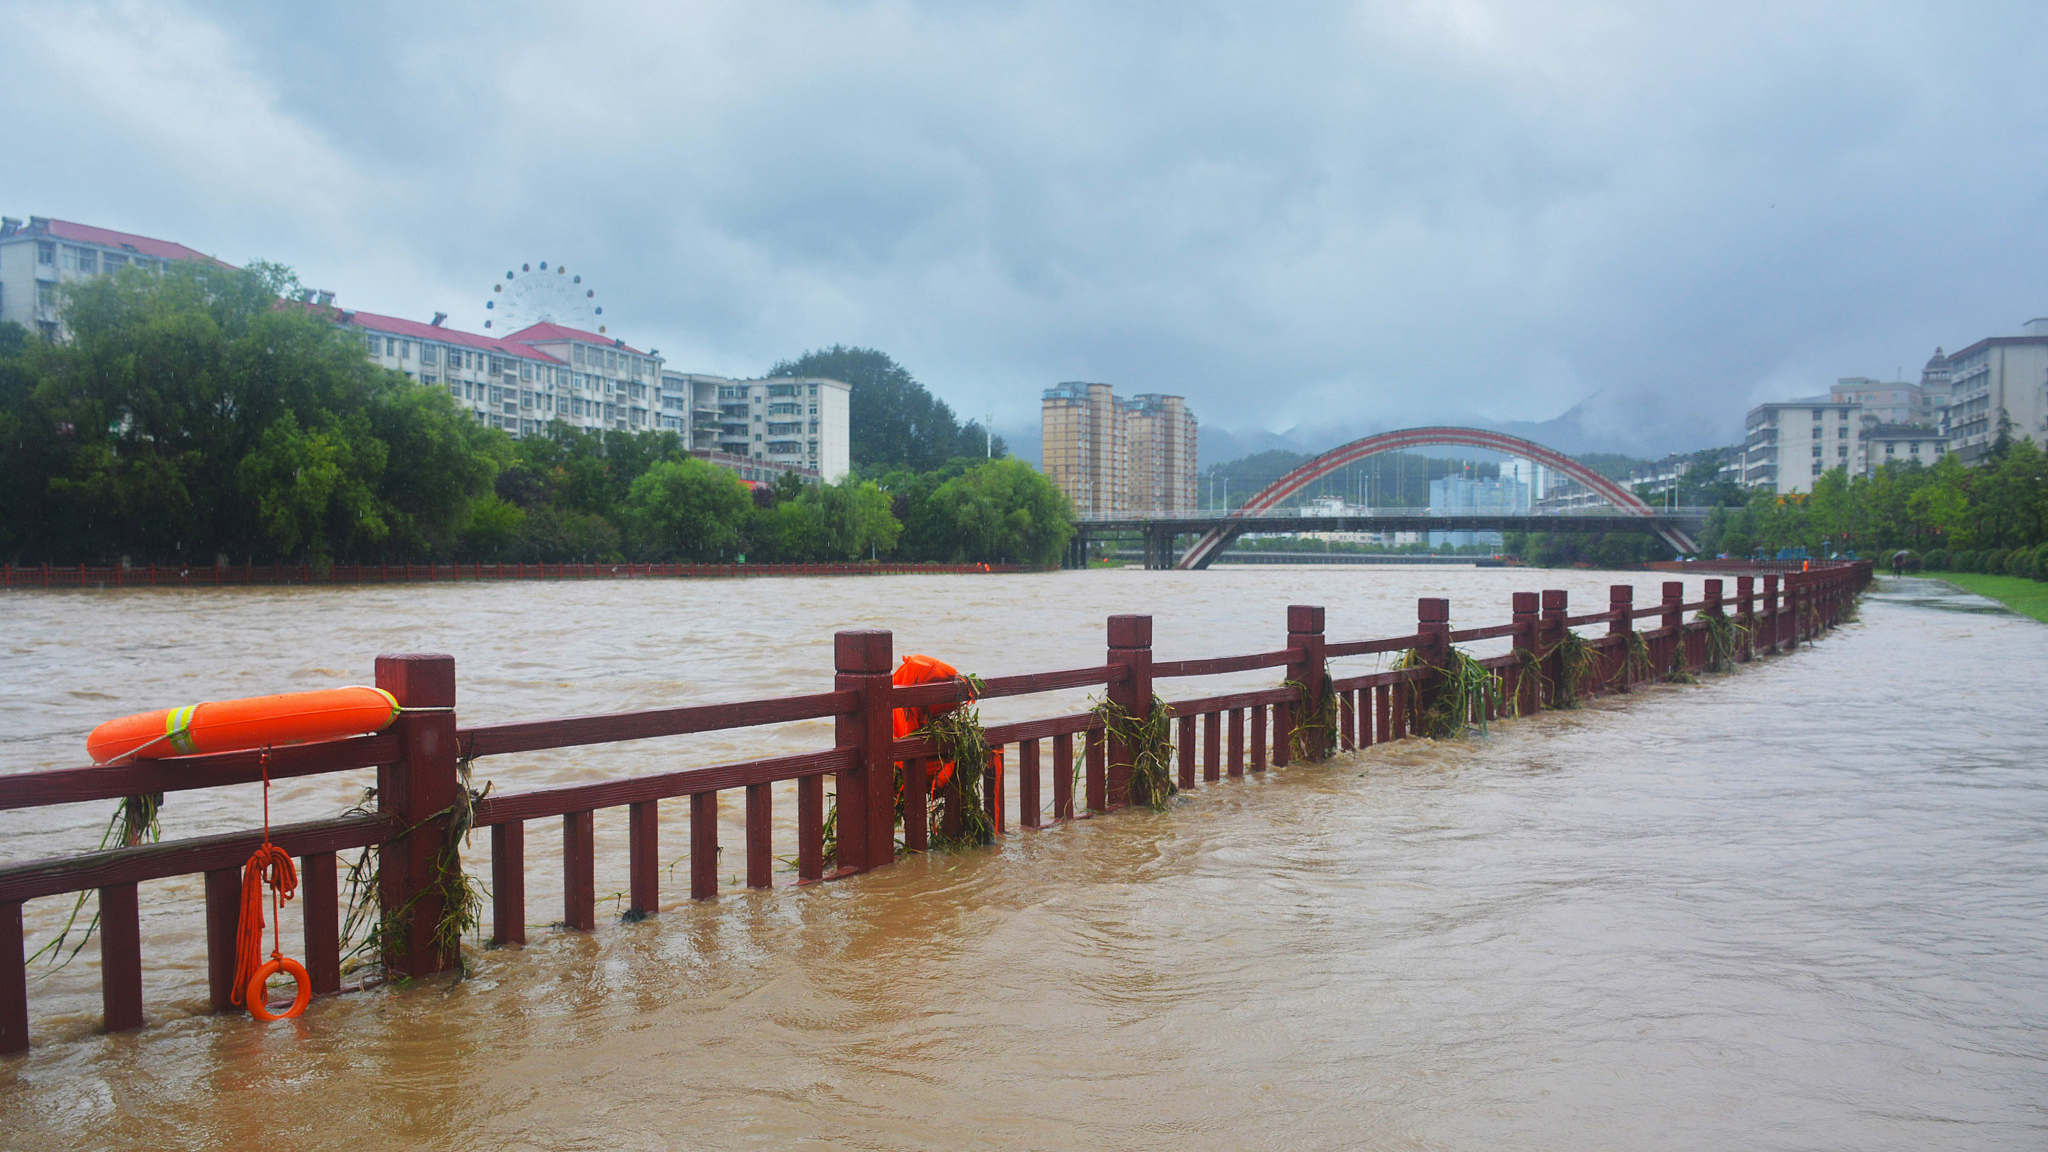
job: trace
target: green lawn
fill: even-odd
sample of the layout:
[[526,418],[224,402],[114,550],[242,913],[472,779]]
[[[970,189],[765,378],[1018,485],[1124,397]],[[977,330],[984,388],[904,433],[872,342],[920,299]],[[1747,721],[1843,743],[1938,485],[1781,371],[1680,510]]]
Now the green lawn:
[[2048,583],[2034,581],[2029,578],[1998,575],[1941,572],[1927,574],[1954,584],[1968,591],[2000,602],[2015,611],[2048,623]]

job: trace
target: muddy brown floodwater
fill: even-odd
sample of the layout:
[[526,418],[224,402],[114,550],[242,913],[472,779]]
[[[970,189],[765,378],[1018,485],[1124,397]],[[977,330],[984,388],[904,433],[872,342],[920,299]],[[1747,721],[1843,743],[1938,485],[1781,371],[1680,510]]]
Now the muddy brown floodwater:
[[[147,1029],[101,1036],[93,949],[30,984],[33,1052],[0,1064],[0,1148],[325,1148],[2042,1149],[2048,1130],[2048,630],[1929,580],[1882,581],[1855,622],[1810,648],[1689,687],[1658,687],[1441,745],[1415,741],[1194,790],[1163,814],[1136,812],[1009,836],[997,850],[921,857],[852,881],[688,901],[669,879],[660,916],[583,935],[547,931],[559,908],[558,831],[536,823],[528,843],[530,946],[476,953],[470,980],[328,998],[288,1026],[206,1014],[200,886],[190,878],[142,887]],[[1099,663],[1108,612],[1152,611],[1162,660],[1278,648],[1288,602],[1325,603],[1333,637],[1406,634],[1417,595],[1449,595],[1459,625],[1505,621],[1510,590],[1563,585],[1581,612],[1604,607],[1606,583],[1630,579],[1651,600],[1654,574],[1319,568],[1056,575],[5,594],[0,600],[0,771],[76,765],[91,724],[145,706],[366,680],[380,650],[455,652],[464,719],[476,722],[815,691],[829,683],[833,628],[893,627],[899,653],[924,650],[986,675]],[[829,743],[826,725],[478,763],[501,792]],[[103,804],[0,814],[0,860],[90,848],[109,813]],[[250,825],[261,799],[246,788],[171,795],[167,837]],[[364,773],[280,785],[281,820],[330,815],[355,801]],[[624,813],[600,813],[600,894],[625,887]],[[29,904],[31,941],[53,934],[69,902]],[[667,813],[663,860],[683,857],[687,822]],[[989,719],[1051,712],[1044,698],[989,707]]]

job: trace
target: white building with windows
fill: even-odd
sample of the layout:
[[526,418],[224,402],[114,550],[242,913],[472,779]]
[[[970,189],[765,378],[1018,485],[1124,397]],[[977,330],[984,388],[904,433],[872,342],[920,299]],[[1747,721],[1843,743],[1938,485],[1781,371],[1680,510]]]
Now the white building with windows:
[[1936,427],[1922,424],[1886,423],[1866,423],[1861,434],[1863,457],[1859,474],[1869,477],[1885,464],[1913,462],[1931,466],[1950,450],[1950,436]]
[[1762,405],[1749,410],[1743,456],[1743,486],[1750,488],[1765,488],[1780,494],[1808,492],[1823,473],[1836,467],[1855,473],[1864,462],[1862,408],[1854,401],[1838,401],[1829,395]]
[[2029,439],[2038,444],[2048,443],[2048,317],[2027,321],[2020,336],[1986,338],[1946,357],[1951,397],[1947,415],[1954,446],[1966,462],[1975,463],[1996,442],[2002,421],[2010,421],[2011,436]]
[[674,372],[664,374],[660,410],[663,426],[681,432],[693,453],[739,468],[745,478],[749,470],[812,472],[826,483],[838,483],[850,470],[850,384],[825,378],[785,377],[746,380]]
[[62,337],[58,298],[61,285],[131,267],[152,271],[173,260],[215,261],[213,257],[176,243],[51,218],[30,216],[26,225],[19,218],[0,218],[0,322],[14,322],[51,340]]
[[544,323],[504,337],[485,336],[444,327],[442,314],[427,323],[347,309],[335,315],[340,326],[360,335],[376,364],[402,372],[421,383],[442,387],[482,422],[517,436],[532,435],[556,420],[582,430],[641,431],[655,430],[662,360],[609,337]]

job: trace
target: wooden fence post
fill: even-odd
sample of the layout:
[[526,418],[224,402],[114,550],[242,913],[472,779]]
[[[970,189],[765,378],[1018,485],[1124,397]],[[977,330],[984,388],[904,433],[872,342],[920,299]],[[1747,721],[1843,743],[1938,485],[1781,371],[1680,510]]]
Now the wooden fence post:
[[[1283,731],[1276,733],[1276,763],[1284,765],[1293,748],[1293,731],[1306,715],[1315,715],[1321,710],[1327,677],[1325,610],[1321,605],[1290,605],[1287,610],[1289,661],[1287,665],[1287,678],[1300,686],[1301,697],[1284,711]],[[1312,761],[1326,760],[1331,753],[1333,732],[1327,727],[1310,728],[1302,750],[1305,758]]]
[[852,690],[861,694],[855,712],[835,718],[836,744],[855,749],[855,766],[837,779],[837,844],[839,872],[865,871],[894,861],[894,762],[890,750],[894,738],[890,698],[893,663],[893,636],[889,630],[858,629],[835,634],[835,690]]
[[453,656],[432,654],[379,655],[375,668],[376,686],[392,694],[404,711],[393,725],[400,749],[398,762],[378,767],[378,810],[392,823],[395,840],[379,847],[379,895],[381,909],[396,920],[382,942],[384,967],[389,975],[418,978],[442,971],[456,962],[455,948],[436,948],[433,934],[445,910],[439,874],[445,854],[452,859],[454,846],[448,843],[449,814],[458,796],[455,665]]
[[1516,628],[1511,641],[1519,656],[1515,669],[1515,692],[1517,715],[1526,715],[1542,710],[1541,681],[1537,661],[1541,652],[1539,632],[1539,595],[1532,592],[1512,593],[1512,620]]
[[[1126,674],[1108,685],[1107,698],[1136,724],[1143,725],[1149,720],[1153,703],[1152,666],[1152,617],[1148,615],[1121,614],[1109,616],[1107,631],[1108,648],[1106,664],[1124,669]],[[1096,782],[1091,775],[1089,806],[1098,811],[1110,811],[1128,804],[1149,802],[1149,793],[1140,794],[1133,789],[1134,750],[1120,734],[1108,733],[1106,778],[1103,783],[1104,795],[1096,795]]]
[[1662,584],[1660,627],[1669,630],[1669,644],[1664,671],[1672,669],[1691,671],[1690,655],[1683,626],[1683,581],[1667,581]]
[[[1433,711],[1444,688],[1443,673],[1449,659],[1449,600],[1442,598],[1418,598],[1418,633],[1422,638],[1417,647],[1420,661],[1434,672],[1420,680],[1406,683],[1408,710],[1417,720]],[[1424,734],[1434,736],[1425,725],[1410,723],[1404,730],[1412,733],[1420,726]]]
[[1618,636],[1620,640],[1614,651],[1613,667],[1607,678],[1617,691],[1625,693],[1631,690],[1629,659],[1633,633],[1633,598],[1634,588],[1632,584],[1610,585],[1609,610],[1611,616],[1608,630],[1610,636]]

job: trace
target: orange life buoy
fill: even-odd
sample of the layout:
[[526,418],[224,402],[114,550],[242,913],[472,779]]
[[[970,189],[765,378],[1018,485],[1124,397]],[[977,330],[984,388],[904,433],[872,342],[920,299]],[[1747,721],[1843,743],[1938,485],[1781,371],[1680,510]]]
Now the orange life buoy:
[[101,724],[87,737],[88,752],[97,764],[128,758],[154,759],[320,741],[380,731],[399,715],[400,707],[393,696],[380,688],[357,686],[202,703],[128,716]]
[[[262,965],[250,979],[244,991],[247,1007],[252,1017],[263,1022],[294,1018],[302,1014],[309,1003],[311,992],[309,973],[301,964],[290,958],[275,954],[272,959]],[[295,999],[282,1013],[271,1013],[266,1002],[268,980],[280,971],[295,978],[297,987]]]

